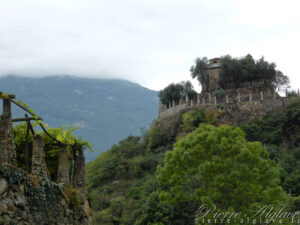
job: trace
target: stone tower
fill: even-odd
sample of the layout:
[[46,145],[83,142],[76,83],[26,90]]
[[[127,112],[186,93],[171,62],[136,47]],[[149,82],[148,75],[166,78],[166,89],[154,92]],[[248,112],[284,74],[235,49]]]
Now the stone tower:
[[209,63],[207,67],[207,74],[209,78],[208,88],[204,83],[202,90],[202,92],[214,92],[214,91],[219,89],[218,81],[219,77],[219,75],[221,67],[220,58],[214,58],[209,60]]

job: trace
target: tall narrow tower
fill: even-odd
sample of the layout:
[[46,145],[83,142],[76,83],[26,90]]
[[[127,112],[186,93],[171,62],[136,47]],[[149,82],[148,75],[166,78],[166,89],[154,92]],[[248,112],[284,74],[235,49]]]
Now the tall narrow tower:
[[202,92],[214,92],[214,91],[219,89],[218,81],[221,67],[220,58],[214,58],[209,60],[209,63],[207,67],[208,83],[208,88],[204,83],[202,90]]

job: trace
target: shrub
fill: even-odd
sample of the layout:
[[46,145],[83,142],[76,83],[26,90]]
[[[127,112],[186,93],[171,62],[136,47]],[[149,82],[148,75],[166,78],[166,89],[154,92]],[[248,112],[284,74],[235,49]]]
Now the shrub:
[[205,122],[205,112],[202,108],[201,110],[194,110],[187,112],[182,115],[181,127],[185,130],[192,130],[199,126],[200,123]]
[[168,135],[166,131],[163,127],[160,121],[156,121],[152,127],[151,128],[149,134],[149,142],[147,148],[148,150],[152,150],[158,148],[158,147],[166,145],[171,138],[169,133]]
[[222,101],[225,97],[226,96],[226,92],[222,89],[218,90],[217,89],[214,93],[214,95],[215,95],[218,102]]

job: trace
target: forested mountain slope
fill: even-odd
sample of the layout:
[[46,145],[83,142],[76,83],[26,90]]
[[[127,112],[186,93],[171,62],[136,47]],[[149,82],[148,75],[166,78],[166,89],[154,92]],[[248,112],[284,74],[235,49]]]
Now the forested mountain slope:
[[[140,133],[140,128],[145,127],[149,127],[150,123],[157,117],[157,109],[158,101],[157,92],[150,90],[139,85],[125,80],[103,79],[92,79],[69,76],[51,76],[38,78],[13,76],[0,77],[0,91],[12,93],[16,95],[18,99],[31,106],[34,111],[43,118],[46,123],[53,127],[59,127],[63,124],[69,125],[73,124],[80,128],[74,133],[80,135],[94,145],[94,153],[87,152],[86,157],[88,161],[93,159],[102,152],[108,149],[115,143],[129,135],[136,135]],[[20,116],[24,116],[14,110],[13,117]]]

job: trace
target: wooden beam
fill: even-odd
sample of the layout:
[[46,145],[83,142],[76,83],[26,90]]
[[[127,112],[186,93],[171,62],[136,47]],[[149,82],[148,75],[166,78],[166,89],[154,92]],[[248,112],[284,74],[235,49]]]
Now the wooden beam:
[[37,120],[32,117],[27,117],[29,118],[18,118],[12,119],[12,122],[23,122],[33,120]]
[[[7,94],[9,99],[15,99],[15,95],[11,94],[9,94],[5,93],[6,94]],[[3,94],[3,92],[0,92],[0,95]]]
[[[12,102],[19,107],[33,116],[35,116],[35,114],[31,112],[23,106],[14,100],[12,98],[10,101]],[[38,120],[44,120],[42,118],[38,116]]]
[[[27,122],[31,131],[31,132],[34,137],[35,133],[35,132],[29,119]],[[26,113],[25,116],[28,120],[29,118],[27,114]]]
[[39,124],[40,126],[47,135],[53,140],[57,142],[57,143],[63,145],[61,146],[66,146],[68,145],[59,141],[48,132],[45,127],[41,124]]

